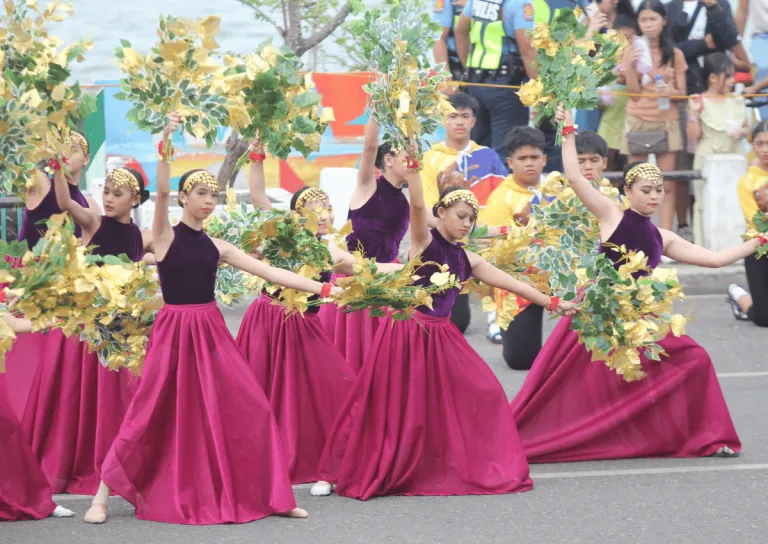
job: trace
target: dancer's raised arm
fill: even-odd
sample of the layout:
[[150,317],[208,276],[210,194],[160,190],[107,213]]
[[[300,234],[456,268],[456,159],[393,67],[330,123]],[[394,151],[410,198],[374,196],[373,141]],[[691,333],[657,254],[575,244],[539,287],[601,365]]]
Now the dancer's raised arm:
[[81,226],[85,238],[89,240],[101,225],[102,219],[98,212],[92,209],[83,207],[79,203],[72,199],[69,190],[68,183],[62,169],[54,171],[54,187],[57,205],[62,211],[66,212],[71,216],[75,223]]
[[250,166],[248,178],[249,188],[252,203],[255,208],[261,208],[265,210],[273,209],[271,203],[266,194],[266,185],[264,167],[264,161],[265,157],[264,150],[257,135],[251,144],[248,152],[254,155]]
[[[619,206],[596,188],[581,174],[575,140],[575,135],[566,135],[562,144],[562,156],[565,176],[569,184],[579,198],[590,211],[597,217],[599,222],[606,223],[615,227],[621,220],[623,212]],[[565,110],[561,103],[558,107],[555,119],[559,123],[564,123],[566,128],[573,127],[573,119],[571,113]]]
[[372,114],[365,128],[364,144],[357,176],[357,183],[352,195],[351,203],[351,207],[355,208],[365,203],[374,193],[376,189],[376,183],[375,166],[378,149],[379,127],[374,120]]
[[408,185],[410,201],[410,226],[411,248],[410,253],[411,258],[425,248],[432,240],[429,217],[432,212],[428,210],[424,199],[423,188],[419,172],[416,168],[409,170],[406,177]]
[[[162,261],[173,239],[173,232],[168,214],[170,202],[170,157],[159,159],[157,170],[157,185],[152,233],[154,241],[154,253],[158,261]],[[168,123],[163,132],[162,141],[164,148],[180,124],[180,117],[176,114],[169,114]]]

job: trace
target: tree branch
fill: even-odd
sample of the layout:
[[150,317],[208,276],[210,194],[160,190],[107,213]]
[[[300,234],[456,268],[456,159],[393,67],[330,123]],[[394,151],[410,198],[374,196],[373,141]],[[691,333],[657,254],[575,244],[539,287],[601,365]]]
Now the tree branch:
[[219,183],[219,187],[223,190],[232,185],[234,181],[236,174],[234,170],[237,162],[242,155],[246,152],[249,142],[240,139],[238,133],[233,130],[227,140],[225,146],[227,153],[225,158],[218,172],[217,179]]
[[300,0],[287,0],[287,9],[288,21],[286,45],[300,56],[297,51],[303,41],[301,22],[302,21],[301,12]]
[[350,6],[348,2],[340,10],[324,27],[314,33],[305,40],[301,40],[298,45],[294,50],[295,54],[300,58],[305,53],[318,45],[332,33],[344,22],[350,11]]

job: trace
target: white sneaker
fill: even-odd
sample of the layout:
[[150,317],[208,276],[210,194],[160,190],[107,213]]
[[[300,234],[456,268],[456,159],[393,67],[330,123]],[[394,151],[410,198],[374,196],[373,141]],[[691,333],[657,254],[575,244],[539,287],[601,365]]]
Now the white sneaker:
[[677,228],[677,234],[682,238],[689,242],[693,243],[693,237],[694,239],[692,228],[687,225],[685,226]]
[[749,294],[744,288],[736,284],[730,284],[728,288],[728,301],[731,305],[733,313],[735,319],[742,321],[748,321],[749,319],[748,315],[743,311],[738,301],[744,296]]
[[64,507],[57,505],[53,512],[50,515],[50,517],[61,518],[74,517],[74,512]]
[[332,492],[332,485],[327,482],[317,482],[312,486],[311,491],[311,496],[329,496]]

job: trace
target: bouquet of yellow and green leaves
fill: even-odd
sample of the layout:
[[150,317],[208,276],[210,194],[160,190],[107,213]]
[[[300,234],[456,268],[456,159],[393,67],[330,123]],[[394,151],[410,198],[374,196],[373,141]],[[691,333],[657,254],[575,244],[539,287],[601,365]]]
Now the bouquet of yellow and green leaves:
[[350,22],[350,30],[358,39],[364,55],[375,75],[363,88],[369,96],[368,104],[375,121],[381,128],[383,141],[390,143],[395,150],[403,150],[415,144],[415,157],[418,161],[430,144],[425,137],[435,132],[443,125],[444,116],[454,110],[440,91],[440,86],[446,81],[448,74],[442,65],[432,68],[428,56],[440,28],[413,0],[387,0],[388,12],[378,8],[367,10],[361,19]]
[[571,327],[577,334],[580,342],[592,353],[592,361],[602,361],[628,382],[639,380],[645,377],[640,356],[641,351],[649,361],[658,361],[665,353],[658,342],[671,333],[678,337],[684,334],[686,319],[683,315],[673,313],[675,300],[682,300],[684,296],[674,269],[656,268],[651,271],[647,269],[647,257],[641,252],[629,252],[624,246],[608,248],[621,254],[618,270],[606,254],[600,254],[594,261],[595,267],[581,269],[586,281],[580,296],[581,310],[572,318]]
[[[564,300],[572,301],[586,279],[580,272],[589,265],[586,260],[595,258],[599,247],[599,231],[597,220],[578,198],[560,172],[553,172],[538,186],[541,196],[539,203],[533,205],[528,223],[524,225],[511,225],[506,236],[493,241],[487,249],[480,251],[481,256],[495,266],[544,292],[552,292]],[[491,297],[484,297],[484,311],[497,310],[497,321],[501,327],[506,329],[510,321],[516,316],[520,309],[517,297],[508,296],[503,299],[503,305],[497,309]],[[618,190],[612,187],[606,179],[594,183],[602,193],[618,202],[620,198]]]
[[7,1],[0,16],[0,146],[0,194],[17,194],[23,198],[34,181],[35,164],[41,160],[58,154],[69,135],[83,118],[96,110],[96,96],[83,93],[77,83],[70,86],[67,82],[71,74],[69,65],[74,61],[84,61],[83,54],[93,46],[91,42],[80,40],[64,47],[61,40],[49,34],[48,23],[63,21],[67,14],[73,14],[72,6],[55,1],[47,3],[44,9],[39,8],[36,0],[23,2]]
[[[609,84],[616,79],[615,69],[620,62],[626,39],[614,30],[586,37],[587,27],[579,21],[581,9],[572,10],[564,8],[557,10],[550,24],[536,23],[531,35],[531,43],[538,50],[535,65],[539,75],[523,85],[518,94],[523,105],[533,108],[536,114],[535,121],[536,125],[554,117],[558,104],[562,103],[566,109],[593,110],[599,105],[599,88]],[[562,125],[558,129],[556,145],[560,145]]]
[[[233,190],[229,189],[227,193],[227,206],[222,214],[214,216],[204,225],[209,236],[225,240],[249,253],[258,253],[264,262],[281,269],[290,270],[311,279],[318,279],[321,272],[333,269],[334,263],[326,243],[317,238],[317,218],[305,218],[292,211],[254,209],[250,212],[245,203],[237,204]],[[228,305],[238,302],[244,297],[264,289],[278,300],[289,312],[306,311],[309,294],[276,286],[227,265],[222,265],[217,276],[216,294],[219,300]]]
[[144,55],[132,47],[129,41],[121,39],[121,47],[117,48],[115,53],[125,77],[120,81],[121,91],[115,95],[118,99],[130,102],[132,106],[126,117],[141,130],[158,133],[165,128],[167,114],[176,113],[181,117],[184,131],[197,138],[204,139],[209,148],[215,143],[218,127],[227,125],[229,116],[226,97],[216,94],[214,87],[224,68],[213,58],[218,46],[215,38],[220,29],[220,19],[217,15],[195,20],[161,15],[158,33],[158,42]]
[[75,335],[87,342],[90,350],[96,350],[103,365],[113,369],[124,367],[135,373],[139,374],[145,356],[149,333],[154,317],[162,302],[158,295],[159,288],[152,272],[144,263],[132,263],[124,256],[101,257],[90,255],[89,250],[81,246],[74,234],[74,225],[66,215],[54,215],[48,221],[49,229],[41,240],[22,257],[21,267],[11,269],[9,263],[2,263],[4,280],[9,280],[10,286],[7,291],[14,301],[13,313],[31,321],[33,330],[60,329],[67,336]]
[[[753,218],[753,223],[755,224],[755,228],[748,231],[744,236],[745,241],[760,237],[767,238],[768,236],[768,213],[762,211],[758,211]],[[768,253],[768,243],[763,243],[759,245],[755,254],[757,258],[765,257]]]
[[[229,97],[230,126],[246,140],[253,140],[257,135],[267,151],[284,161],[294,149],[306,158],[313,152],[319,151],[322,133],[334,118],[332,107],[320,108],[321,96],[315,91],[311,73],[305,70],[301,61],[289,48],[273,48],[270,40],[258,46],[254,53],[246,57],[226,56],[225,63],[228,67],[218,84]],[[236,165],[238,170],[245,164],[249,151],[245,152]]]
[[[371,317],[378,317],[386,315],[388,309],[392,310],[391,318],[395,320],[405,320],[412,316],[417,306],[423,306],[432,309],[432,295],[456,288],[461,288],[461,282],[455,275],[450,273],[447,265],[440,265],[434,262],[423,262],[418,254],[405,267],[395,272],[385,274],[377,273],[375,259],[366,259],[361,251],[352,252],[357,261],[354,267],[354,275],[337,279],[336,284],[345,290],[334,298],[334,302],[347,313],[369,308]],[[430,274],[428,285],[418,285],[414,283],[423,278],[417,274],[426,267],[439,269]]]

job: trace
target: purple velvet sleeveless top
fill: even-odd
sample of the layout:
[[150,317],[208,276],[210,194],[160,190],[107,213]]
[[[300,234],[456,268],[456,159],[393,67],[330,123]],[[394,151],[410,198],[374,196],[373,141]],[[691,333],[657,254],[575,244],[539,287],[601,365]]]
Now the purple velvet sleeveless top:
[[[333,273],[332,271],[324,271],[326,272],[321,272],[318,281],[322,283],[326,283],[330,281]],[[311,306],[307,309],[307,313],[316,314],[320,311],[320,306]],[[261,293],[272,298],[276,298],[279,296],[280,290],[274,292],[270,295],[264,288]],[[317,301],[320,297],[317,295],[311,295],[308,299],[309,302]]]
[[[663,242],[661,234],[649,217],[647,218],[629,209],[624,212],[622,220],[607,242],[617,246],[625,245],[627,250],[642,251],[648,258],[648,268],[652,270],[660,263],[663,252]],[[601,243],[600,252],[605,254],[615,262],[620,258],[620,253],[609,247],[604,247]]]
[[122,223],[112,218],[106,216],[102,216],[102,222],[100,227],[90,241],[89,246],[95,246],[92,251],[92,254],[101,256],[126,254],[133,262],[141,261],[144,253],[143,248],[143,241],[141,232],[137,225],[132,221],[128,224]]
[[[38,206],[33,210],[25,208],[23,212],[23,216],[19,234],[19,240],[26,240],[30,249],[42,238],[47,230],[47,225],[43,222],[53,215],[63,213],[56,201],[55,190],[51,181],[51,188]],[[70,198],[85,208],[89,207],[84,195],[80,191],[78,187],[68,183]],[[82,235],[82,230],[79,225],[75,225],[75,234],[79,239]],[[41,221],[44,223],[36,224]]]
[[[463,283],[472,277],[472,269],[468,257],[462,243],[452,244],[444,239],[437,229],[431,229],[432,239],[420,258],[424,261],[432,261],[442,264],[448,264],[450,273],[455,274]],[[438,317],[449,316],[455,301],[461,290],[460,288],[455,288],[433,296],[433,310],[423,307],[416,308],[421,312],[427,315]],[[421,278],[414,283],[417,285],[429,285],[431,274],[440,271],[436,265],[430,265],[420,269],[416,272]]]
[[356,251],[359,243],[364,249],[366,257],[375,258],[378,263],[390,263],[396,259],[400,244],[407,231],[409,223],[409,203],[401,189],[396,188],[382,176],[376,180],[377,187],[375,192],[363,206],[355,210],[349,210],[348,218],[352,223],[353,231],[347,238],[347,247],[350,252]]
[[210,303],[215,300],[215,284],[220,253],[213,242],[202,230],[198,231],[181,222],[174,227],[174,238],[164,259],[157,264],[161,289],[165,303],[177,305]]

